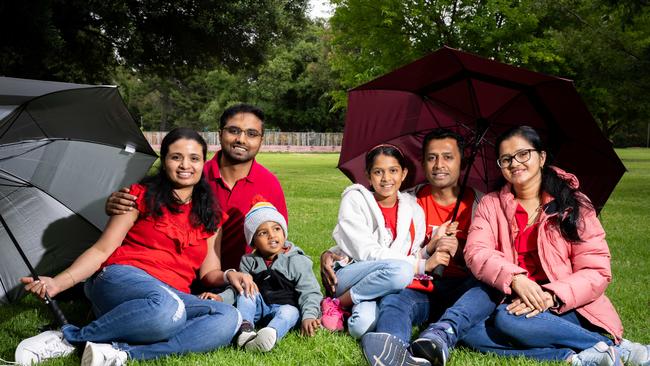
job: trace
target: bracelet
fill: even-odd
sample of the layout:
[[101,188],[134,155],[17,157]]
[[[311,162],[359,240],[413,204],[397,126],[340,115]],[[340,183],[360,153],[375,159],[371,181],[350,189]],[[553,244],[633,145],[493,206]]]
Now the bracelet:
[[231,268],[224,271],[223,276],[223,277],[225,284],[229,285],[230,283],[229,279],[227,277],[228,272],[236,272],[236,270],[232,268]]
[[70,278],[72,281],[72,282],[73,287],[76,283],[75,279],[73,277],[68,271],[67,269],[62,272],[62,273],[66,273]]

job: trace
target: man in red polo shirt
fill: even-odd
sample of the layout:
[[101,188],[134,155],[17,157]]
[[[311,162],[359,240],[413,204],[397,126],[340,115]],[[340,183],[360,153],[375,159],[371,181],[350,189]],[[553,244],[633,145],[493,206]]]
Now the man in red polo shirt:
[[[221,149],[204,167],[204,174],[208,183],[212,188],[220,207],[227,216],[222,228],[221,251],[221,263],[223,269],[238,269],[241,257],[252,250],[245,240],[243,226],[245,213],[250,209],[252,200],[255,195],[260,195],[273,204],[288,221],[288,216],[284,194],[278,179],[267,169],[254,160],[263,141],[264,123],[264,114],[259,108],[246,104],[238,104],[225,110],[220,118],[220,130],[219,134]],[[127,188],[112,194],[107,201],[106,210],[109,215],[121,214],[132,208],[136,197],[128,194]]]

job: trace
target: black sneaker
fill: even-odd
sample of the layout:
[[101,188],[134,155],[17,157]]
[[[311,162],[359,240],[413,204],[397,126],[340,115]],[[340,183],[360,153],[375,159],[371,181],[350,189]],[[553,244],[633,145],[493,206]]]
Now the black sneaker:
[[419,338],[412,342],[410,348],[414,356],[428,360],[432,366],[445,366],[448,359],[449,353],[448,347],[445,341],[435,334],[431,334],[428,338]]

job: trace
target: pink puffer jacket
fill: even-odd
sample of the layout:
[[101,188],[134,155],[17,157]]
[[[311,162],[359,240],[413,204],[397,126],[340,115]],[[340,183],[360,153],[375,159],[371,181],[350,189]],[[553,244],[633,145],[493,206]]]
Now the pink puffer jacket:
[[[556,295],[564,304],[553,312],[561,313],[574,309],[591,323],[607,331],[618,341],[622,338],[623,328],[619,317],[611,302],[604,294],[611,279],[610,254],[605,238],[605,233],[593,209],[581,208],[581,218],[578,224],[578,233],[584,242],[574,243],[566,241],[562,236],[558,227],[549,221],[556,213],[541,212],[538,234],[538,248],[541,264],[550,282],[542,287]],[[493,192],[483,197],[477,208],[464,251],[466,263],[477,278],[507,294],[511,294],[511,282],[514,275],[527,272],[518,265],[514,242],[519,230],[515,218],[517,203],[511,191],[511,185],[507,184],[498,192]],[[577,177],[554,167],[560,177],[567,181],[571,187],[578,188]]]

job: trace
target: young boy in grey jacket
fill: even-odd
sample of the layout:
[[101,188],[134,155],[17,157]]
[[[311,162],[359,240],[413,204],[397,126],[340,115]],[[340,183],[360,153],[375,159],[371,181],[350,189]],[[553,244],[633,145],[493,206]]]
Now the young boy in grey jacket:
[[[320,325],[320,303],[322,296],[318,282],[312,270],[313,262],[299,247],[287,240],[287,224],[284,218],[270,202],[261,201],[254,204],[245,217],[244,230],[246,240],[255,249],[252,253],[243,256],[240,263],[240,271],[251,274],[260,292],[251,298],[243,294],[235,294],[231,287],[218,295],[226,302],[236,295],[236,305],[242,316],[243,322],[236,340],[237,345],[250,351],[269,352],[281,338],[302,319],[301,328],[303,335],[313,336]],[[256,333],[254,327],[256,322],[269,323]]]

